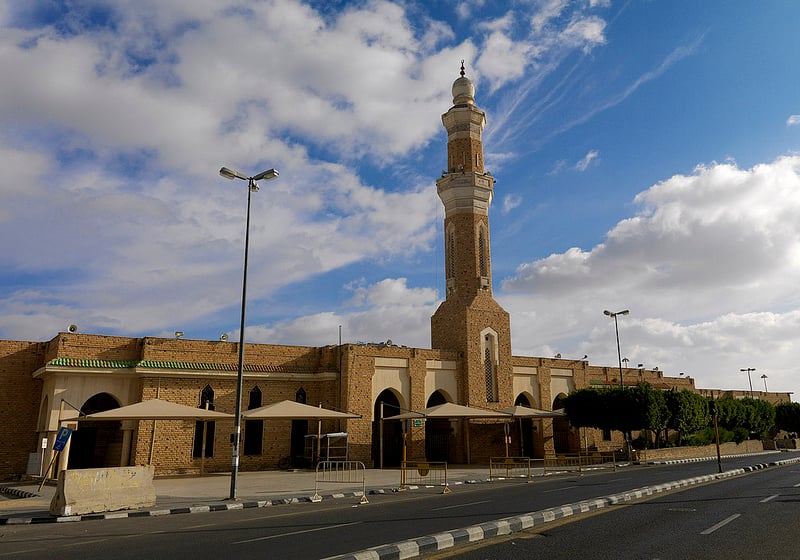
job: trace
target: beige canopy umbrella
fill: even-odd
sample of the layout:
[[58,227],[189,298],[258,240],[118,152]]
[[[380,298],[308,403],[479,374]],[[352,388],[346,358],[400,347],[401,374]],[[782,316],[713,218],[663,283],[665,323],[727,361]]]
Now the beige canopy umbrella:
[[[113,421],[136,420],[153,420],[153,426],[150,444],[149,465],[153,462],[154,443],[156,434],[156,420],[181,420],[212,421],[230,419],[235,415],[210,410],[203,408],[192,407],[158,399],[148,400],[117,408],[84,416],[77,420],[82,421]],[[204,423],[203,430],[200,473],[204,473],[206,430],[206,424]]]
[[[525,406],[518,405],[501,409],[500,411],[514,418],[519,418],[520,432],[522,434],[522,419],[535,419],[554,418],[567,417],[563,410],[549,411],[527,407]],[[506,426],[505,449],[506,457],[509,457],[509,446],[511,437],[510,424]]]
[[[451,403],[444,403],[442,404],[433,406],[420,411],[411,411],[398,415],[382,419],[385,420],[398,420],[428,418],[437,418],[442,419],[463,418],[467,419],[474,418],[487,418],[510,417],[502,412],[470,407]],[[469,439],[469,422],[467,422],[465,431],[467,456],[467,463],[470,464]],[[406,438],[404,433],[403,442],[403,456],[405,459],[406,453]]]
[[317,431],[317,457],[319,457],[321,452],[321,421],[324,419],[338,419],[361,418],[361,415],[333,410],[309,405],[288,400],[284,400],[279,402],[257,408],[244,411],[241,416],[249,420],[262,419],[318,420]]
[[153,399],[101,412],[91,414],[78,418],[79,421],[112,421],[135,420],[203,420],[209,421],[233,418],[233,415],[174,403],[157,399]]
[[444,403],[442,404],[433,406],[420,411],[411,411],[398,415],[385,418],[383,420],[396,420],[422,418],[485,418],[508,417],[509,414],[498,411],[476,408],[450,403]]
[[548,418],[567,417],[563,410],[549,411],[517,405],[516,406],[500,409],[500,412],[516,418]]
[[333,410],[309,405],[287,400],[252,409],[242,412],[243,417],[250,420],[259,419],[307,419],[311,420],[334,419],[361,418],[361,415]]

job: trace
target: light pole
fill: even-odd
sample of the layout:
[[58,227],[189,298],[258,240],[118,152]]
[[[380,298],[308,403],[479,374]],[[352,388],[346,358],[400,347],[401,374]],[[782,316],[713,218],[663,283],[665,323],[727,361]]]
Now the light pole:
[[237,499],[237,489],[239,458],[239,450],[241,435],[241,413],[243,381],[244,348],[246,306],[246,293],[248,262],[251,194],[258,191],[257,181],[275,179],[279,174],[277,170],[271,169],[262,172],[254,176],[248,177],[239,172],[223,166],[219,172],[221,176],[230,179],[239,179],[248,181],[248,187],[246,219],[244,257],[242,291],[241,314],[237,379],[237,386],[235,408],[235,419],[234,432],[232,436],[232,465],[230,491],[229,499],[233,500]]
[[747,372],[750,390],[750,398],[753,398],[753,393],[752,382],[750,373],[756,371],[756,369],[754,368],[743,368],[739,370],[741,371],[739,372]]
[[767,386],[767,381],[765,380],[769,377],[765,374],[762,374],[761,379],[762,377],[763,383],[764,381],[765,393],[769,392],[768,391]]
[[614,319],[615,327],[616,340],[618,352],[619,367],[620,383],[620,387],[624,389],[623,379],[622,362],[620,346],[618,328],[618,324],[617,315],[628,315],[630,310],[626,309],[621,311],[615,312],[604,310],[604,314]]
[[[618,354],[620,383],[620,388],[624,390],[623,377],[622,362],[619,338],[617,315],[628,315],[630,310],[626,309],[618,312],[612,312],[608,310],[604,310],[604,314],[610,317],[613,317],[615,325],[615,331]],[[631,461],[631,447],[628,432],[624,431],[623,433],[629,461]]]

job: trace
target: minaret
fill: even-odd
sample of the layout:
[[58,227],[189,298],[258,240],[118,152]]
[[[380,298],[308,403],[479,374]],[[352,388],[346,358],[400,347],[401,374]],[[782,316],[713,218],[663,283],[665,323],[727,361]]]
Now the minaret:
[[492,298],[492,286],[488,211],[494,192],[494,178],[484,170],[482,132],[486,122],[485,113],[474,104],[474,86],[466,76],[462,60],[461,75],[452,86],[453,105],[441,118],[448,135],[448,167],[436,182],[438,194],[445,207],[444,227],[446,298],[431,319],[432,348],[460,351],[464,357],[459,398],[464,405],[485,406],[511,399],[511,347],[509,314]]

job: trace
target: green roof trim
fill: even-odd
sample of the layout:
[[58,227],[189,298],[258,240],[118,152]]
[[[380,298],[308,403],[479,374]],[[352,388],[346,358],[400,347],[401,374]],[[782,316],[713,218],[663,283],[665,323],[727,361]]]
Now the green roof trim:
[[97,368],[132,368],[137,366],[137,360],[110,360],[88,359],[80,359],[76,358],[60,357],[50,361],[48,365],[74,367]]
[[[108,360],[84,359],[65,357],[60,357],[49,361],[47,365],[58,366],[107,369],[138,368],[178,370],[235,372],[239,369],[237,364],[189,362],[183,361],[135,360]],[[306,366],[249,364],[245,363],[244,370],[250,372],[308,374],[320,373],[317,369]]]

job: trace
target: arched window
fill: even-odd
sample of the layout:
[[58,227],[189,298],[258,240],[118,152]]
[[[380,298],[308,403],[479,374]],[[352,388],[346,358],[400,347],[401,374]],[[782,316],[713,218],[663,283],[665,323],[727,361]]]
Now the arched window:
[[483,224],[480,224],[478,233],[479,271],[480,277],[484,278],[488,276],[488,260],[486,248],[487,246],[485,229]]
[[[205,442],[205,457],[213,457],[214,445],[215,425],[214,421],[207,422],[201,421],[196,421],[193,450],[193,457],[200,458],[203,454],[203,445]],[[199,408],[210,410],[214,410],[214,392],[210,385],[206,385],[201,394]]]
[[446,266],[447,286],[449,292],[454,288],[455,284],[455,238],[454,228],[452,224],[450,224],[447,231],[446,238]]
[[[245,420],[244,448],[243,451],[244,455],[262,455],[263,429],[263,420]],[[248,411],[262,406],[262,393],[259,387],[255,386],[249,393]]]
[[497,377],[497,335],[492,330],[488,329],[483,334],[482,347],[483,345],[485,385],[487,402],[498,402]]

